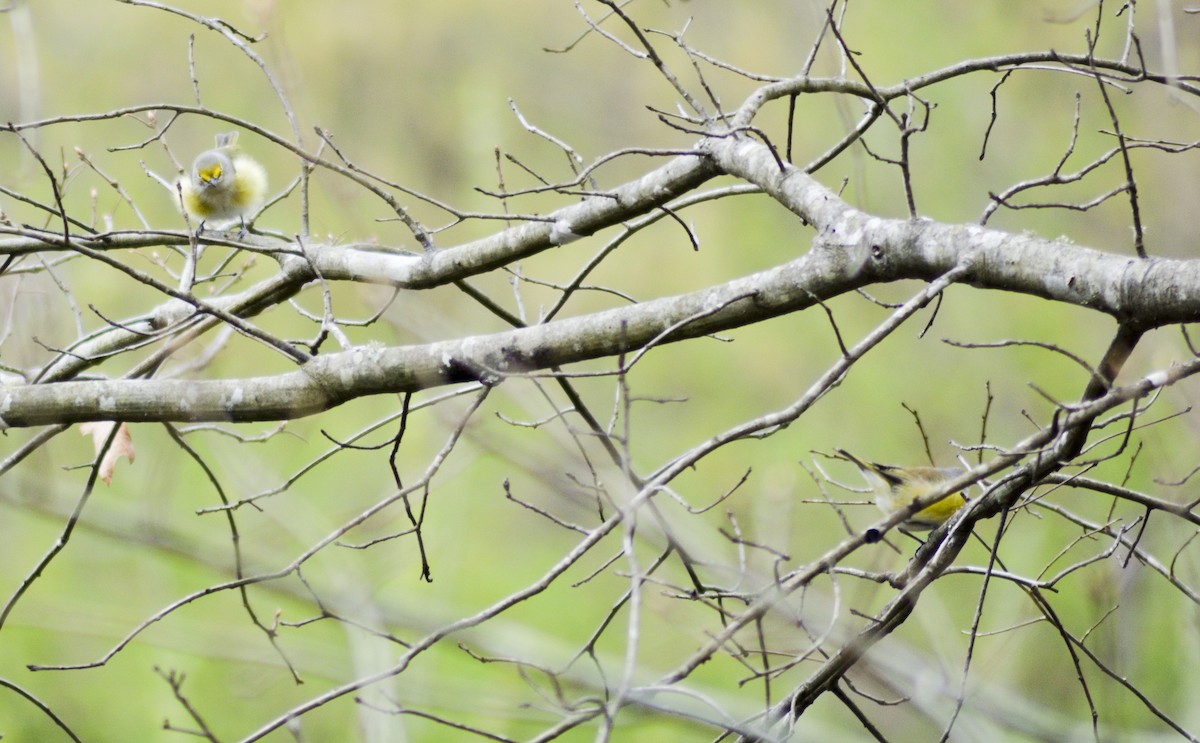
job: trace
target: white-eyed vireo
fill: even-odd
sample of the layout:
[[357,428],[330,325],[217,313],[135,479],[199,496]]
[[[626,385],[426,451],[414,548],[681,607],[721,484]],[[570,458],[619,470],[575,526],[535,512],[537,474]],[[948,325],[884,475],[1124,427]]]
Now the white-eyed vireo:
[[238,220],[245,233],[245,218],[256,210],[263,202],[267,189],[267,177],[265,169],[236,145],[238,133],[232,132],[216,135],[216,148],[202,152],[195,160],[191,172],[178,179],[183,205],[188,215],[199,222],[197,234],[210,222],[221,224]]

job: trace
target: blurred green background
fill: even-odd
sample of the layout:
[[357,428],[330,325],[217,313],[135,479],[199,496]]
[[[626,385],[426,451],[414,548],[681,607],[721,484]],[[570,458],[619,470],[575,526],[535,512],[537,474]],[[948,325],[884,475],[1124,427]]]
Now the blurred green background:
[[[284,89],[311,150],[320,126],[353,163],[462,210],[500,213],[500,203],[474,189],[497,189],[497,148],[550,180],[570,177],[562,151],[523,129],[508,100],[535,126],[569,143],[587,163],[618,148],[685,148],[695,137],[664,126],[652,110],[676,111],[676,94],[651,67],[591,32],[571,2],[407,3],[361,0],[347,3],[212,2],[177,4],[263,39],[252,46]],[[222,740],[233,740],[322,690],[389,666],[404,648],[332,619],[280,632],[280,646],[307,683],[298,687],[232,591],[200,600],[155,624],[101,669],[30,673],[25,665],[94,661],[141,621],[183,595],[231,577],[232,554],[225,518],[195,511],[219,502],[212,484],[159,426],[133,427],[139,457],[88,502],[80,529],[0,630],[0,674],[47,702],[86,740],[175,740],[162,721],[192,727],[156,669],[187,674],[183,690]],[[769,438],[729,445],[673,485],[691,506],[709,505],[751,472],[731,498],[699,518],[662,499],[715,584],[738,582],[739,550],[715,531],[736,521],[746,539],[787,554],[784,570],[805,564],[845,537],[836,513],[812,499],[864,500],[806,472],[821,466],[842,483],[859,484],[849,469],[813,453],[843,447],[877,461],[921,462],[924,447],[907,406],[919,412],[939,464],[952,463],[956,445],[978,444],[989,393],[988,441],[1006,446],[1048,421],[1055,400],[1076,399],[1088,374],[1063,357],[1038,348],[962,349],[942,343],[1029,340],[1056,344],[1094,363],[1109,341],[1111,319],[1018,296],[953,287],[926,335],[927,311],[874,351],[801,421]],[[619,494],[621,478],[590,440],[574,441],[561,426],[517,428],[504,420],[542,421],[554,410],[532,381],[509,380],[491,395],[439,475],[428,500],[424,540],[435,580],[422,582],[416,545],[407,537],[360,550],[329,546],[305,565],[304,576],[332,611],[410,642],[531,583],[579,539],[505,498],[504,489],[573,523],[595,523],[582,449],[597,463],[595,478]],[[261,70],[220,35],[170,13],[114,1],[16,3],[0,25],[0,120],[23,122],[157,103],[193,104],[188,41],[203,104],[289,138],[289,122]],[[997,116],[984,159],[979,159],[998,75],[984,72],[921,92],[936,108],[912,148],[916,205],[923,216],[949,222],[977,222],[991,193],[1052,171],[1071,141],[1077,91],[1083,124],[1067,173],[1112,147],[1107,115],[1091,78],[1043,71],[1018,73],[997,91]],[[544,675],[476,661],[466,652],[563,667],[627,586],[623,563],[572,589],[621,547],[616,535],[545,594],[422,655],[403,675],[362,692],[366,703],[426,711],[524,740],[551,726],[560,712]],[[631,451],[642,475],[730,426],[791,404],[840,354],[826,315],[811,312],[650,353],[632,372]],[[844,30],[871,80],[885,86],[978,56],[1051,48],[1079,54],[1093,12],[1057,1],[941,2],[854,4]],[[1198,727],[1196,607],[1137,564],[1107,560],[1070,576],[1055,597],[1062,620],[1103,656],[1185,726]],[[1088,734],[1088,709],[1061,640],[1011,585],[993,585],[969,676],[963,739],[1033,741],[1044,728]],[[129,149],[153,134],[144,117],[61,123],[23,132],[53,168],[71,170],[65,197],[73,215],[102,227],[139,229],[139,216],[106,180],[114,179],[155,229],[182,229],[170,195],[143,167],[169,181],[227,125],[198,116],[180,116],[160,143]],[[698,253],[668,219],[623,246],[587,280],[642,299],[689,291],[784,262],[808,249],[812,232],[763,196],[744,196],[683,213],[702,241]],[[885,698],[911,694],[915,703],[870,711],[894,740],[933,740],[950,711],[979,591],[978,577],[948,576],[933,587],[908,623],[864,663],[856,682]],[[277,571],[322,537],[393,491],[385,451],[340,453],[255,509],[237,511],[248,573]],[[784,77],[800,70],[824,16],[818,2],[641,2],[629,7],[641,26],[685,34],[692,47],[751,72]],[[114,273],[75,260],[47,275],[0,279],[11,326],[1,361],[32,369],[101,320],[137,316],[161,300]],[[86,479],[90,442],[68,431],[0,480],[0,596],[10,595],[57,536]],[[213,431],[188,435],[233,501],[276,488],[331,445],[400,408],[394,399],[358,401],[253,444]],[[1140,150],[1135,159],[1151,254],[1189,258],[1193,250],[1198,156]],[[404,293],[373,326],[346,329],[354,342],[417,343],[502,330],[506,326],[453,288]],[[343,179],[317,172],[311,212],[312,239],[417,248],[383,203]],[[1128,200],[1118,197],[1091,211],[1001,210],[989,223],[1132,256]],[[658,679],[716,628],[711,612],[648,590],[638,681]],[[1106,547],[1046,510],[1019,514],[1002,555],[1014,573],[1052,573]],[[1192,489],[1167,487],[1194,467],[1197,418],[1189,413],[1139,432],[1129,486],[1187,501]],[[465,739],[422,718],[362,711],[348,697],[302,718],[304,741]],[[1113,94],[1126,134],[1184,142],[1200,140],[1196,105],[1160,86]],[[892,218],[906,215],[899,173],[854,149],[816,175],[860,209]],[[842,578],[818,584],[792,607],[811,633],[883,605],[891,590]],[[798,101],[794,162],[806,163],[837,141],[860,114],[859,103],[815,94]],[[1170,23],[1143,7],[1137,24],[1148,66],[1200,67],[1197,19],[1175,8]],[[463,397],[414,413],[397,463],[406,482],[418,477],[466,408]],[[1131,695],[1087,670],[1108,740],[1166,730]],[[726,658],[703,667],[688,683],[739,716],[763,704],[746,668]],[[250,601],[262,619],[298,622],[321,614],[295,576],[252,588]],[[1197,566],[1192,527],[1155,516],[1141,544],[1193,584]],[[17,137],[0,135],[0,185],[48,201],[47,183]],[[289,370],[287,361],[235,337],[203,376],[248,376]],[[620,740],[708,740],[708,729],[631,710],[617,722]],[[605,234],[523,262],[523,276],[564,283],[602,244]],[[0,732],[16,741],[63,738],[26,701],[0,691]],[[825,699],[802,720],[796,739],[867,739],[846,710]],[[518,306],[505,273],[472,281],[532,322],[557,294],[525,283]],[[855,294],[828,303],[849,343],[889,313]],[[1190,354],[1175,332],[1157,332],[1129,363],[1130,379]],[[1033,200],[1089,201],[1123,181],[1118,159],[1081,183],[1035,193]],[[1046,499],[1095,521],[1137,518],[1138,510],[1081,493],[1057,492]],[[338,317],[367,318],[389,301],[382,287],[334,286]],[[242,140],[282,188],[299,173],[296,157],[246,133]],[[757,84],[700,64],[724,111],[735,109]],[[620,419],[611,377],[577,382],[601,420]],[[267,210],[257,226],[290,235],[301,229],[296,194]],[[615,186],[660,162],[637,155],[598,170],[600,187]],[[408,527],[400,506],[347,535],[358,544]],[[288,337],[312,337],[316,329],[283,308],[255,321]],[[595,695],[604,677],[586,660],[569,672],[568,699]],[[442,248],[494,232],[501,223],[477,219],[436,234]],[[598,645],[608,678],[620,673],[625,634],[618,625]],[[1148,417],[1189,411],[1194,383],[1170,389]],[[882,546],[852,556],[859,568],[898,569],[904,558]],[[653,37],[691,91],[700,92],[689,63],[663,35]],[[754,122],[783,146],[787,110],[774,103]],[[1108,15],[1097,54],[1120,55],[1124,19]],[[446,212],[407,195],[401,201],[432,228],[455,222]],[[742,578],[751,585],[771,574],[772,555],[751,549]],[[16,220],[53,224],[53,219],[0,194],[0,209]],[[568,315],[620,303],[608,294],[586,293],[567,306]],[[776,615],[771,632],[799,652],[809,637]],[[881,124],[867,139],[877,152],[896,156],[895,129]],[[543,196],[510,203],[513,212],[547,211],[568,201]],[[920,288],[909,282],[871,290],[885,301],[902,301]],[[271,274],[271,261],[234,259],[248,280]],[[504,161],[507,189],[536,186],[534,178]],[[840,64],[827,41],[813,74],[836,75]],[[845,507],[856,529],[877,519],[873,508]],[[1127,456],[1100,466],[1099,476],[1123,480]],[[0,442],[5,455],[34,433],[10,430]],[[309,289],[297,302],[319,313],[321,292]],[[804,666],[777,680],[777,691],[805,678]],[[984,565],[987,554],[976,545],[959,562]],[[673,560],[661,577],[682,584],[685,575]],[[77,147],[106,175],[78,168]],[[130,364],[118,358],[100,371],[116,376]],[[156,255],[145,251],[136,266],[151,272]],[[77,316],[58,285],[69,287],[81,309]],[[275,426],[243,426],[237,432],[252,437]],[[565,739],[593,739],[591,727]]]

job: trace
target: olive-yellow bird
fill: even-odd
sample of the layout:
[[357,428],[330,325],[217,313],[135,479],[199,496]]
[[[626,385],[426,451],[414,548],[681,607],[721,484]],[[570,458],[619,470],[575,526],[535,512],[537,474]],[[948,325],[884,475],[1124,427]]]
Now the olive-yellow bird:
[[[844,450],[839,449],[834,453],[854,464],[861,472],[873,491],[875,505],[886,514],[891,514],[906,507],[915,500],[931,492],[936,488],[964,473],[961,468],[901,467],[862,461]],[[952,517],[967,501],[961,491],[955,491],[912,515],[901,525],[910,529],[925,530],[936,528]]]

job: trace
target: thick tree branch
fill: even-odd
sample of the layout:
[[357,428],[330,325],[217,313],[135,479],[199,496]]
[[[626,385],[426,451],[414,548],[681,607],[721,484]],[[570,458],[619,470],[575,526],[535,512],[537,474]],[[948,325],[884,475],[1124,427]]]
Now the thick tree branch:
[[[801,172],[790,170],[773,179],[760,172],[776,167],[763,145],[738,143],[740,171],[786,203],[820,217],[827,225],[814,248],[799,258],[775,268],[700,291],[517,330],[417,346],[385,348],[372,346],[319,357],[297,371],[273,376],[225,380],[118,380],[6,386],[0,394],[0,418],[6,426],[31,426],[91,420],[158,421],[279,420],[313,414],[361,396],[415,391],[454,382],[494,379],[627,352],[655,342],[671,342],[735,328],[802,309],[855,288],[903,278],[932,280],[961,264],[969,266],[968,281],[975,286],[1016,291],[1088,307],[1119,317],[1137,317],[1142,327],[1200,320],[1200,261],[1146,260],[1109,255],[1067,244],[976,227],[880,219],[846,207],[823,213],[833,196]],[[398,284],[406,285],[410,268],[425,258],[376,255]],[[350,278],[338,273],[344,257],[320,250],[313,260],[327,278]],[[723,161],[727,153],[718,146],[714,157]],[[679,326],[663,339],[658,337],[672,326]]]

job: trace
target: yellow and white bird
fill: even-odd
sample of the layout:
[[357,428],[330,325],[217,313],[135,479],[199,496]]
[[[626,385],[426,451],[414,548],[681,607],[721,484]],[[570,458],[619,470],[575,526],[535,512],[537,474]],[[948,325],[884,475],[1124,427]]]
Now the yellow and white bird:
[[267,189],[267,175],[264,167],[237,146],[237,131],[216,135],[216,148],[202,152],[195,160],[190,172],[181,177],[178,182],[183,206],[188,215],[199,222],[197,234],[201,233],[208,222],[223,223],[239,221],[244,235],[246,217],[254,213],[264,201]]

